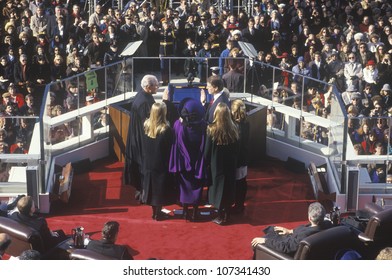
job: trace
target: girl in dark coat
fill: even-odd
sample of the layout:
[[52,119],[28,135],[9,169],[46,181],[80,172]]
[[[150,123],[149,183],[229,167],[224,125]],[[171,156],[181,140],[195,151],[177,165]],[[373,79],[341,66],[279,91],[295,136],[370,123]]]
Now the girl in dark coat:
[[143,154],[144,158],[143,163],[143,173],[144,177],[143,181],[142,202],[152,206],[153,213],[152,218],[156,220],[161,220],[165,217],[161,211],[163,205],[167,205],[174,202],[174,196],[171,188],[172,186],[172,181],[169,172],[169,158],[173,139],[172,130],[166,120],[167,109],[165,103],[154,103],[151,108],[150,117],[144,122],[144,130],[145,134],[143,140]]
[[[179,106],[180,119],[175,122],[173,127],[175,136],[171,151],[169,171],[175,173],[180,193],[180,201],[183,206],[184,219],[196,220],[198,207],[202,194],[205,178],[204,158],[203,156],[205,143],[206,123],[204,120],[205,111],[199,100],[195,100],[190,98],[184,98]],[[192,217],[188,217],[188,205],[193,205],[193,212]]]
[[239,137],[238,128],[231,118],[230,111],[227,105],[223,103],[219,103],[215,110],[213,123],[210,124],[207,129],[207,135],[205,151],[205,159],[209,164],[211,175],[212,184],[209,188],[209,203],[218,209],[218,216],[212,221],[219,225],[227,224],[228,220],[230,207],[234,203],[236,176],[235,177],[239,148]]
[[235,203],[232,212],[237,213],[243,212],[244,208],[244,203],[247,191],[247,180],[246,182],[248,159],[248,143],[250,130],[249,123],[246,117],[246,108],[244,103],[241,99],[237,99],[231,102],[231,112],[233,120],[238,126],[239,132],[239,154],[237,163],[236,176],[236,182]]

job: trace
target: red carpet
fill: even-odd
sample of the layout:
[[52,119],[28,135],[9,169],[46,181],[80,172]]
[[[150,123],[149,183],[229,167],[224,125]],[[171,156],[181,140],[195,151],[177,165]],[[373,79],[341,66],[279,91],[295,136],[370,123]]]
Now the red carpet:
[[[74,176],[72,193],[68,204],[54,204],[51,213],[47,218],[50,229],[57,229],[62,228],[68,235],[75,226],[83,226],[93,239],[99,239],[102,226],[107,220],[117,220],[120,224],[120,231],[117,243],[127,245],[131,248],[131,253],[136,260],[151,258],[171,260],[189,260],[193,259],[206,260],[238,260],[251,259],[252,253],[250,242],[254,237],[261,235],[261,231],[266,225],[277,224],[291,228],[306,222],[307,205],[314,199],[307,173],[297,174],[286,169],[283,162],[271,159],[249,170],[246,209],[243,215],[232,216],[232,224],[225,226],[219,226],[210,222],[210,217],[204,216],[201,222],[193,223],[174,217],[168,220],[158,222],[151,219],[151,206],[136,204],[133,198],[134,189],[122,185],[122,176],[123,164],[110,159],[94,162],[92,172]],[[177,204],[165,207],[170,210],[181,209]]]

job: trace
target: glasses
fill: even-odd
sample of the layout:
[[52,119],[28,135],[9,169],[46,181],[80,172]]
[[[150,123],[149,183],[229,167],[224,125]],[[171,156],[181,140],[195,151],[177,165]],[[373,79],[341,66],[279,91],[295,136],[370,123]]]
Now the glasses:
[[349,57],[349,59],[355,59],[355,57]]
[[366,47],[364,46],[360,46],[361,49],[364,49]]

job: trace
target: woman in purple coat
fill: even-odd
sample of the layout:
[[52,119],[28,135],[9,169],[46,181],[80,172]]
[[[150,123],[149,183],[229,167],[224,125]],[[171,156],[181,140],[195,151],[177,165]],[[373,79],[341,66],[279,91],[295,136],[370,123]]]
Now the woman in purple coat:
[[[206,127],[206,123],[204,119],[205,111],[200,101],[186,97],[179,105],[179,110],[180,118],[174,124],[173,128],[175,136],[174,142],[172,146],[169,167],[169,171],[176,174],[177,181],[180,192],[180,201],[183,206],[183,212],[184,218],[192,221],[196,220],[197,216],[198,207],[202,194],[205,179],[204,158],[203,159],[205,141]],[[188,214],[188,206],[193,205],[193,212],[191,218]]]

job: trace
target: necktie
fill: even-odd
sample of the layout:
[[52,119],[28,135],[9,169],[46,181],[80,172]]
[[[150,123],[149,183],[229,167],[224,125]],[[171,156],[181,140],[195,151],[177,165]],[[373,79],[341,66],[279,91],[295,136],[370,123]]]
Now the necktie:
[[212,96],[210,101],[210,105],[212,105],[214,102],[214,96]]

